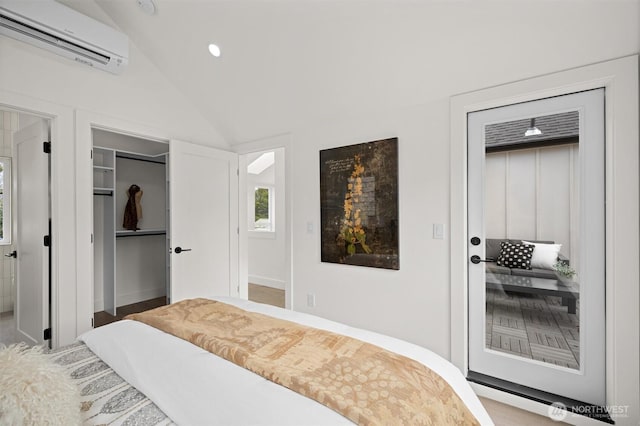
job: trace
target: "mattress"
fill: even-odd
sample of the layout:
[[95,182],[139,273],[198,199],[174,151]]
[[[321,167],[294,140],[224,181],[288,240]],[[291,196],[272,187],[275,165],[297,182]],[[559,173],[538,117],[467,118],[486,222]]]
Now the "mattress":
[[[56,361],[66,366],[80,386],[83,400],[83,414],[87,424],[150,424],[211,425],[339,425],[352,423],[338,413],[315,401],[274,383],[185,341],[139,322],[124,320],[91,331],[80,336],[78,343],[53,353]],[[475,394],[458,369],[442,357],[426,349],[401,340],[301,313],[239,299],[217,297],[213,299],[245,309],[355,338],[403,355],[426,365],[446,380],[482,425],[494,424]]]

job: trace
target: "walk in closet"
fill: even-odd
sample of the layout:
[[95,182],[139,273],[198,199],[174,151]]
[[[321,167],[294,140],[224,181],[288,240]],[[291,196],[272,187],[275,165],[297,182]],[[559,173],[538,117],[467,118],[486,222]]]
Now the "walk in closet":
[[169,146],[165,143],[137,138],[130,136],[97,129],[92,129],[93,157],[94,229],[94,312],[99,313],[103,311],[114,316],[119,316],[118,308],[128,305],[144,303],[159,298],[166,298],[169,286],[169,210],[169,194],[167,162]]

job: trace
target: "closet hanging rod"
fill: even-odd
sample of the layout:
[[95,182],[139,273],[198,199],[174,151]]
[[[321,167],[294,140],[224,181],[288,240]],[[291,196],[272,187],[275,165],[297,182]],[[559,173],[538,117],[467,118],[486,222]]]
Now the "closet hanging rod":
[[106,193],[94,192],[93,195],[104,196],[111,196],[109,197],[113,196],[113,193]]
[[158,164],[166,164],[166,162],[164,159],[161,161],[154,159],[149,159],[134,157],[133,155],[121,154],[116,153],[116,158],[120,158],[132,160],[136,161],[147,162]]
[[142,230],[138,231],[125,232],[117,231],[116,234],[116,238],[132,237],[143,236],[166,235],[166,231],[147,231]]

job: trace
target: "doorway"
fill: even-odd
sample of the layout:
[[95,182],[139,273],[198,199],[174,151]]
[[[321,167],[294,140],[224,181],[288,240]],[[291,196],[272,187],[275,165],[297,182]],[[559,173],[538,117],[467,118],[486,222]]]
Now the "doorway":
[[519,386],[524,395],[543,400],[577,402],[605,405],[605,199],[604,88],[584,92],[486,110],[469,114],[468,158],[469,348],[469,377],[476,382],[497,384],[508,390],[509,384]]
[[122,319],[127,315],[166,305],[170,293],[169,246],[168,232],[169,216],[168,143],[105,130],[93,127],[92,132],[94,256],[94,328]]
[[1,139],[0,148],[0,256],[0,340],[0,344],[24,343],[28,345],[42,344],[50,345],[51,339],[50,319],[51,305],[51,258],[50,241],[51,229],[50,186],[50,160],[49,155],[50,121],[37,116],[4,109],[0,114]]
[[246,164],[246,191],[247,217],[246,221],[247,239],[248,299],[285,308],[286,292],[286,255],[285,148],[276,148],[262,151],[251,152],[242,156],[241,164]]

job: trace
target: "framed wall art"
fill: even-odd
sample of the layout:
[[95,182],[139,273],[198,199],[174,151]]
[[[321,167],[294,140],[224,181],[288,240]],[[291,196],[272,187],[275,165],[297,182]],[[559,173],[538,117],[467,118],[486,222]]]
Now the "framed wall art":
[[398,138],[391,138],[320,151],[321,262],[336,263],[399,270],[398,233],[399,229],[398,212]]

